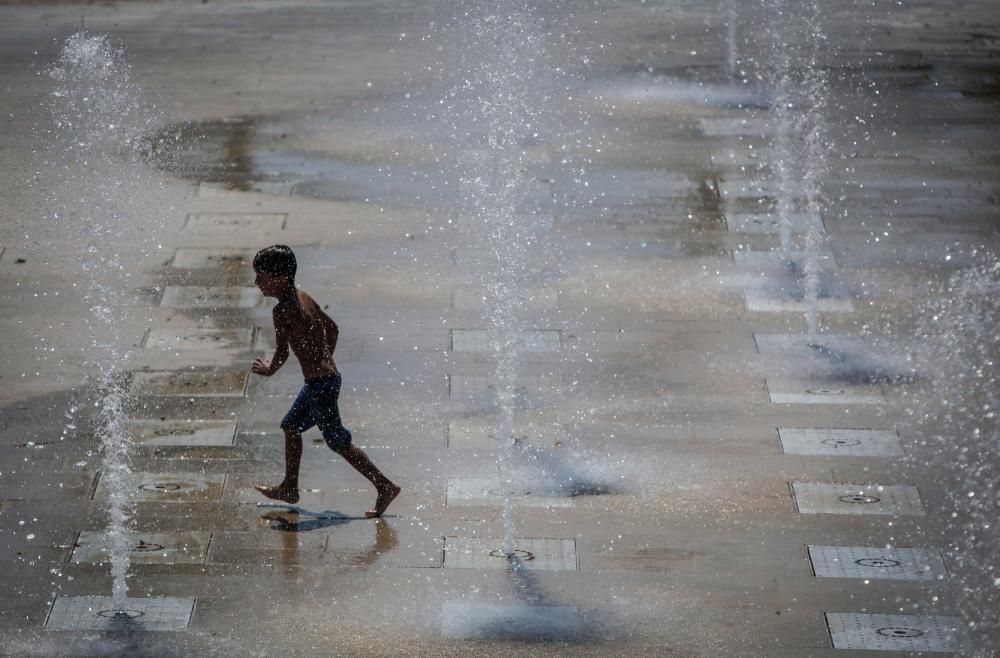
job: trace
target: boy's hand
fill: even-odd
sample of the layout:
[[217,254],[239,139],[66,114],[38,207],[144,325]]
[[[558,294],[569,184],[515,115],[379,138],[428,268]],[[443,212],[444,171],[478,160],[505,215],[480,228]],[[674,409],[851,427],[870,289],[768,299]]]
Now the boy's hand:
[[269,376],[273,374],[270,360],[266,360],[259,358],[253,362],[251,369],[253,373],[264,376]]

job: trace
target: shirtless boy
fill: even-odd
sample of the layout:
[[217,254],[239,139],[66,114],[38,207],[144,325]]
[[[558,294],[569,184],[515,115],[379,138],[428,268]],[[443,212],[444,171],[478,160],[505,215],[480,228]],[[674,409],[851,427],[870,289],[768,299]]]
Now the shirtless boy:
[[298,476],[302,450],[302,432],[316,425],[321,430],[327,445],[369,480],[377,488],[377,500],[374,508],[365,512],[368,518],[379,518],[400,492],[400,488],[383,475],[360,448],[353,445],[351,433],[342,425],[338,405],[341,377],[333,358],[339,332],[338,327],[308,294],[296,288],[294,280],[297,264],[293,252],[286,245],[274,245],[257,252],[253,261],[257,286],[265,296],[277,298],[278,302],[273,311],[277,348],[271,360],[255,359],[251,371],[262,376],[270,376],[277,372],[288,358],[290,348],[300,363],[305,381],[301,391],[281,423],[285,436],[286,471],[284,480],[276,486],[256,485],[256,489],[266,497],[294,504],[299,500]]

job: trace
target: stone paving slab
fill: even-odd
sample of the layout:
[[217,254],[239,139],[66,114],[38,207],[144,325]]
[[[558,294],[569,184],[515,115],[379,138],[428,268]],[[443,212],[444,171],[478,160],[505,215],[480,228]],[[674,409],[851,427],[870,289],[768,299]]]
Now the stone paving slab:
[[825,613],[834,647],[838,649],[862,649],[931,652],[954,652],[961,649],[963,636],[961,620],[954,617],[902,615],[882,615],[851,613],[832,613]]
[[140,395],[244,397],[248,381],[248,372],[229,372],[194,370],[185,371],[137,372],[132,375],[131,392]]
[[167,597],[128,599],[124,613],[120,614],[116,612],[110,597],[57,597],[45,623],[45,629],[52,631],[95,631],[114,632],[177,631],[187,628],[195,603],[194,599],[184,599]]
[[919,492],[915,487],[906,485],[866,485],[794,482],[791,487],[800,513],[819,513],[865,515],[910,515],[923,516],[925,513]]
[[807,546],[815,575],[822,578],[853,578],[931,581],[946,578],[948,573],[940,553],[933,550],[913,548],[818,546]]
[[179,327],[167,329],[150,329],[147,333],[143,342],[143,347],[150,349],[164,349],[184,351],[208,350],[248,350],[252,348],[257,331],[253,328],[221,329],[215,328],[189,327],[185,328]]
[[[210,502],[219,500],[226,479],[224,474],[174,473],[134,472],[133,476],[136,489],[133,494],[133,501],[143,503],[165,503]],[[108,494],[103,477],[99,482],[94,496],[94,500],[105,500]]]
[[898,435],[892,430],[805,428],[778,428],[782,451],[788,454],[797,454],[875,457],[898,457],[904,454]]
[[[209,533],[190,532],[177,534],[157,533],[136,533],[129,556],[130,564],[204,564],[211,536]],[[110,560],[104,532],[82,531],[77,539],[71,558],[72,563],[105,563]]]
[[134,421],[131,426],[131,439],[139,445],[158,446],[233,446],[238,423],[230,420],[203,420],[180,418],[178,419],[154,419]]
[[768,378],[767,385],[770,402],[778,404],[800,404],[815,405],[824,404],[847,405],[879,405],[886,401],[880,385],[858,384],[821,380],[801,380],[774,378]]

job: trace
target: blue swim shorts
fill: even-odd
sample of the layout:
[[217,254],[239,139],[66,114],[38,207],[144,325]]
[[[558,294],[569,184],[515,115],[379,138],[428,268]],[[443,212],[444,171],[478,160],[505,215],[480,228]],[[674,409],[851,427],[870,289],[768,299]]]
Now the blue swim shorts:
[[352,434],[342,425],[338,405],[338,400],[341,387],[341,378],[340,373],[306,381],[289,411],[281,422],[281,428],[285,430],[295,430],[301,433],[315,426],[320,429],[327,444],[331,449],[346,448],[351,444]]

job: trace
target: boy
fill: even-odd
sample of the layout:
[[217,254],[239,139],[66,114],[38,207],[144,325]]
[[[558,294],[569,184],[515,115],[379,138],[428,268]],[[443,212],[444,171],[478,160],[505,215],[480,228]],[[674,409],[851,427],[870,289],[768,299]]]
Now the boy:
[[339,334],[338,327],[308,294],[297,289],[294,281],[297,265],[293,252],[286,245],[273,245],[258,252],[254,258],[255,282],[263,295],[276,298],[278,303],[273,310],[277,347],[272,360],[256,359],[252,365],[252,372],[264,376],[272,376],[287,360],[290,348],[300,362],[305,382],[297,398],[281,423],[285,436],[286,471],[284,480],[277,486],[255,485],[258,491],[269,498],[293,504],[299,500],[298,475],[302,451],[302,433],[316,424],[322,432],[328,446],[343,457],[375,486],[378,493],[375,507],[365,513],[368,518],[379,518],[401,490],[380,472],[361,449],[352,445],[350,432],[342,425],[338,407],[341,377],[332,357]]

